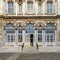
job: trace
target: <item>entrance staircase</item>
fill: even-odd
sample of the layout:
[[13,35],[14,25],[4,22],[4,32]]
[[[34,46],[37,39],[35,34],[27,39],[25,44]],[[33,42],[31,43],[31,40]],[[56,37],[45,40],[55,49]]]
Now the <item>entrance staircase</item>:
[[36,53],[37,52],[37,48],[35,46],[27,47],[29,46],[24,46],[23,50],[21,51],[24,53]]

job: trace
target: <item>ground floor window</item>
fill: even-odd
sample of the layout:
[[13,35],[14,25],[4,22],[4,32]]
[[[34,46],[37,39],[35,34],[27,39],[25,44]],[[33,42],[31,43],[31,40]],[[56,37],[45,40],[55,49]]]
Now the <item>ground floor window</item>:
[[55,38],[55,35],[53,34],[46,34],[45,37],[45,41],[48,42],[54,42]]
[[22,35],[20,35],[22,34],[18,35],[18,42],[22,42]]
[[48,23],[46,24],[45,35],[45,42],[55,42],[55,27],[54,23]]
[[18,42],[22,42],[22,26],[20,24],[18,27]]
[[7,23],[5,27],[5,31],[4,29],[5,33],[5,42],[15,42],[15,27],[13,23]]
[[11,34],[7,34],[6,38],[7,36],[7,42],[15,42],[15,35]]
[[42,42],[42,32],[43,30],[41,25],[39,25],[38,28],[38,42]]
[[38,42],[42,42],[42,35],[40,34],[38,34]]

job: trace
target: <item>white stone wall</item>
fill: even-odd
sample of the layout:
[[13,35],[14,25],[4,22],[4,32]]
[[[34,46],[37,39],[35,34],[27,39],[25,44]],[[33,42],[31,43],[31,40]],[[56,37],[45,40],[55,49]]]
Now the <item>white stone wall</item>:
[[4,14],[3,13],[3,0],[0,0],[0,15]]
[[57,12],[59,16],[60,14],[60,0],[57,0]]

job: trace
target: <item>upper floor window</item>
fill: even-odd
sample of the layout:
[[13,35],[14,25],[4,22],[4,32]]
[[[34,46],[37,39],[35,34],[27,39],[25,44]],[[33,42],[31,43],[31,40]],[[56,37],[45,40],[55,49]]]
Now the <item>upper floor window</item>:
[[19,13],[22,13],[22,4],[19,4]]
[[38,6],[38,14],[41,14],[42,12],[42,4],[39,3]]
[[47,13],[50,14],[52,13],[52,4],[54,3],[50,2],[47,2]]
[[33,2],[28,2],[27,5],[27,11],[31,13],[33,10]]
[[8,2],[8,13],[11,13],[12,15],[13,11],[13,2]]

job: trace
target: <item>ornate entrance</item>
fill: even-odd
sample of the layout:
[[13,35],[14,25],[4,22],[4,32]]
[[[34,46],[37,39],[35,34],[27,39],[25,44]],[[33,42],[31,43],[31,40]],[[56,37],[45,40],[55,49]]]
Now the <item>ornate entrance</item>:
[[25,44],[31,46],[35,45],[34,44],[34,34],[35,28],[34,27],[34,23],[27,23],[26,26],[26,32],[25,36],[26,34],[25,40]]

